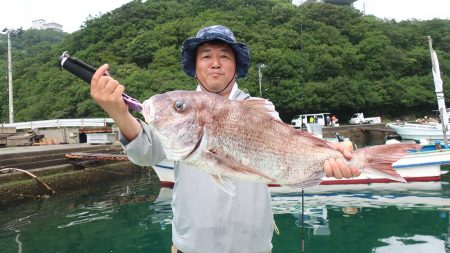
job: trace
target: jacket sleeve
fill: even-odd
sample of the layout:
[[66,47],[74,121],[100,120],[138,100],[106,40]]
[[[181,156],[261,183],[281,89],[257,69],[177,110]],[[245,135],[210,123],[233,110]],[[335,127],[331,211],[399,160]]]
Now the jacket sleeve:
[[124,137],[119,130],[119,140],[122,146],[130,161],[138,165],[145,166],[149,166],[157,164],[164,160],[166,157],[161,144],[159,140],[151,131],[148,125],[144,121],[138,120],[142,127],[142,130],[136,138],[130,142]]

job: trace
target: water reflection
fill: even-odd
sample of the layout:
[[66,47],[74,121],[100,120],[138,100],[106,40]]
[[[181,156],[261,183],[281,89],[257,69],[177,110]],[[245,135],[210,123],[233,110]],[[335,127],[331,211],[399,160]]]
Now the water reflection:
[[173,216],[172,213],[171,205],[170,205],[172,198],[172,189],[168,188],[161,188],[159,194],[157,198],[153,204],[149,206],[149,209],[153,211],[154,212],[151,217],[152,223],[159,223],[161,227],[161,230],[166,230],[167,226],[171,226]]
[[86,223],[98,220],[112,219],[111,213],[117,212],[114,207],[115,207],[113,200],[107,200],[103,201],[95,202],[88,205],[81,205],[71,213],[66,215],[66,218],[69,218],[71,220],[66,224],[57,226],[59,228],[64,228],[72,226]]
[[[331,238],[326,241],[334,243],[336,237],[343,244],[349,238],[341,237],[344,233],[351,237],[366,234],[367,238],[376,237],[363,242],[351,242],[356,249],[344,251],[346,252],[368,252],[369,248],[373,252],[449,252],[450,214],[450,197],[448,193],[448,187],[446,182],[433,182],[429,183],[415,183],[403,184],[401,188],[391,184],[378,185],[359,185],[353,192],[346,188],[350,186],[338,186],[334,187],[335,192],[327,190],[322,192],[317,188],[310,190],[306,189],[304,197],[304,228],[310,236],[309,241],[310,248],[322,249],[314,252],[328,252],[333,246],[324,249],[322,245],[323,241],[312,236],[327,236]],[[291,215],[294,219],[294,223],[297,227],[301,227],[301,195],[297,193],[273,194],[272,201],[272,207],[277,220],[286,220],[286,215]],[[445,225],[445,229],[438,230],[441,225]],[[335,248],[332,252],[344,252]],[[368,224],[361,227],[357,227],[361,224]],[[380,232],[385,237],[379,237]],[[277,246],[283,248],[283,244]],[[364,242],[370,246],[365,246]]]
[[[25,204],[14,208],[4,209],[0,212],[0,244],[1,252],[17,252],[19,248],[27,252],[75,252],[79,253],[98,252],[167,252],[171,244],[171,222],[173,217],[170,205],[173,189],[156,187],[146,178],[95,188],[58,198]],[[423,252],[424,247],[430,252],[449,252],[450,210],[450,187],[444,179],[444,182],[334,186],[305,189],[305,227],[304,225],[306,252],[332,252],[336,253],[351,252]],[[301,225],[301,194],[294,192],[283,192],[279,188],[272,198],[272,207],[277,225],[282,234],[273,236],[274,252],[299,252],[301,248],[300,235]]]
[[[309,247],[320,248],[315,242],[314,236],[325,237],[335,238],[344,232],[350,237],[357,236],[360,232],[370,234],[370,228],[358,227],[361,223],[367,223],[379,228],[385,237],[378,236],[371,239],[368,245],[372,252],[424,252],[425,247],[430,252],[447,252],[450,227],[449,223],[450,199],[447,189],[442,188],[445,182],[434,182],[426,183],[416,182],[396,188],[395,184],[387,185],[372,185],[356,186],[354,191],[349,191],[348,186],[341,186],[341,191],[335,191],[340,187],[329,188],[321,192],[317,189],[305,190],[304,228],[309,237]],[[281,231],[291,234],[293,225],[299,230],[302,225],[301,220],[301,195],[297,193],[285,193],[279,192],[272,195],[272,208],[278,225]],[[163,231],[171,224],[172,214],[170,208],[172,189],[162,188],[157,199],[149,208],[154,212],[151,216],[152,223],[159,223]],[[445,229],[440,232],[434,231],[429,235],[430,229],[425,229],[425,233],[419,229],[416,234],[410,227],[418,225],[410,224],[402,224],[402,222],[417,219],[419,224],[434,221],[421,218],[430,216],[430,210],[437,220],[444,221]],[[404,232],[391,231],[392,222],[399,222],[393,226],[404,226]],[[273,252],[292,252],[284,247],[284,245],[276,245]],[[383,215],[392,216],[383,223]],[[298,240],[298,234],[287,236]],[[371,220],[375,215],[380,222]],[[290,224],[284,224],[286,220],[291,220]],[[362,251],[344,251],[348,252],[364,252]],[[325,250],[315,252],[329,252]],[[274,240],[280,239],[274,236]],[[400,236],[391,234],[402,234]],[[436,226],[430,223],[431,227]],[[349,222],[344,221],[349,218]],[[335,252],[345,252],[337,250]],[[363,244],[368,242],[359,242]]]
[[373,253],[393,253],[391,252],[400,253],[421,253],[425,252],[440,253],[445,253],[445,241],[439,239],[432,236],[424,235],[412,235],[414,236],[397,237],[395,236],[383,239],[380,239],[380,241],[388,245],[382,246],[374,249]]

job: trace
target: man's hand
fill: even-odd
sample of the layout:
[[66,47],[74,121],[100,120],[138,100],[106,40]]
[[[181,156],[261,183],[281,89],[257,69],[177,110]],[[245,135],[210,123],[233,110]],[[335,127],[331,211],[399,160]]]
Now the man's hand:
[[118,81],[107,75],[108,65],[104,64],[95,72],[91,81],[91,96],[99,106],[108,113],[114,119],[122,116],[128,113],[128,108],[122,98],[122,94],[124,90],[124,86],[119,84]]
[[[339,159],[329,158],[331,159],[326,160],[324,164],[324,170],[327,177],[334,177],[338,179],[347,178],[358,177],[362,173],[356,168],[347,166],[345,162]],[[339,151],[343,154],[345,158],[349,160],[352,159],[352,150],[351,146],[341,143],[336,142],[332,142],[328,144],[330,147]]]
[[112,118],[125,138],[130,141],[137,137],[142,129],[140,123],[129,113],[127,104],[123,101],[122,96],[124,90],[124,86],[120,84],[114,79],[107,74],[108,66],[109,65],[105,64],[95,72],[91,81],[91,96],[100,107]]

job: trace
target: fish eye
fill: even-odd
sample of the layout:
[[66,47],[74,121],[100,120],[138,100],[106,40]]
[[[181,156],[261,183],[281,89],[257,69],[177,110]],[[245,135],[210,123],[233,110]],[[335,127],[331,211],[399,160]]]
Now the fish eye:
[[185,110],[186,106],[186,104],[184,100],[178,100],[174,101],[173,105],[174,109],[178,112],[181,112]]

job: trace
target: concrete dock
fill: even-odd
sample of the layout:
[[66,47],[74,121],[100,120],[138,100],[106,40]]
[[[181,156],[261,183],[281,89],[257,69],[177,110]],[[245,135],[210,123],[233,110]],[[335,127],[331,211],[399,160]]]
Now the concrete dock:
[[[117,144],[107,145],[95,145],[83,143],[84,144],[68,144],[14,147],[8,147],[0,148],[0,208],[13,203],[18,203],[29,200],[44,198],[66,191],[75,190],[97,182],[118,179],[122,178],[127,175],[143,173],[154,173],[151,169],[139,167],[126,160],[114,160],[82,159],[84,160],[66,158],[66,154],[70,154],[76,152],[80,152],[94,154],[121,154],[122,150],[121,146]],[[33,178],[28,172],[38,178]],[[45,187],[46,184],[51,190]]]
[[335,137],[337,133],[349,138],[352,142],[358,146],[362,146],[362,144],[368,145],[366,144],[375,145],[384,144],[384,138],[388,135],[395,134],[395,131],[387,127],[386,124],[362,124],[358,125],[346,125],[330,127],[323,127],[323,137]]

